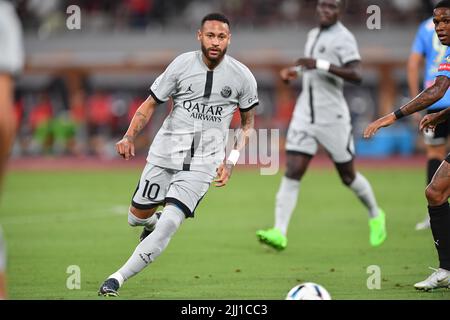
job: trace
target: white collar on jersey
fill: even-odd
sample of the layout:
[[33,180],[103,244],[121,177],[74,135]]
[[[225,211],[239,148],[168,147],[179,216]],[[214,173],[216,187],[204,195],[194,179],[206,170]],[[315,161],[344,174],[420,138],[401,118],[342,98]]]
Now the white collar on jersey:
[[341,22],[338,20],[336,23],[328,27],[324,28],[319,27],[319,28],[322,32],[327,31],[333,31],[338,28],[341,28],[343,26]]

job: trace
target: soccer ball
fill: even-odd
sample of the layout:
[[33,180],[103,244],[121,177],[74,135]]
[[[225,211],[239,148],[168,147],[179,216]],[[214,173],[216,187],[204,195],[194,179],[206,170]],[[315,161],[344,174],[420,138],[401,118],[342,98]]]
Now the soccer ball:
[[331,296],[325,288],[320,285],[310,282],[297,285],[290,290],[287,295],[285,300],[331,300]]

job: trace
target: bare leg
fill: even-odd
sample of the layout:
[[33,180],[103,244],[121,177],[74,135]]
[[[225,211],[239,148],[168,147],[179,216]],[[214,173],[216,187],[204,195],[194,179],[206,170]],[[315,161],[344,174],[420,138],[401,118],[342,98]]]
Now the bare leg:
[[153,231],[158,221],[158,216],[153,214],[157,211],[157,207],[149,209],[140,209],[133,207],[135,206],[130,206],[128,214],[128,224],[133,227],[140,226],[144,226],[144,229],[140,236],[140,242]]
[[447,161],[443,161],[433,177],[432,180],[426,189],[426,196],[429,206],[436,206],[441,205],[447,201],[450,194],[450,165]]
[[[433,177],[446,155],[446,144],[440,144],[438,145],[426,145],[427,165],[427,185],[430,183]],[[430,228],[430,219],[428,213],[425,218],[421,221],[416,224],[415,229],[418,230],[422,230]]]
[[440,263],[440,268],[450,271],[450,210],[448,202],[448,198],[450,194],[450,165],[447,161],[448,157],[441,165],[436,172],[431,182],[427,187],[425,192],[428,203],[428,209],[430,216],[430,220],[431,228]]
[[287,162],[287,169],[285,175],[286,177],[291,179],[300,181],[307,169],[313,156],[301,153],[287,152],[286,156]]
[[157,208],[157,207],[149,209],[138,209],[132,206],[130,206],[130,212],[135,216],[140,219],[147,219],[149,218],[156,212]]

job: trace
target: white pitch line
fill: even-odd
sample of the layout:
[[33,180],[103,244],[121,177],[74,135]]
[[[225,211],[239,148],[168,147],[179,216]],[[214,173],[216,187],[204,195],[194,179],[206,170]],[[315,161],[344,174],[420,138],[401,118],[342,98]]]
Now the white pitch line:
[[106,209],[98,209],[89,211],[89,214],[79,214],[84,210],[71,210],[62,212],[54,212],[43,214],[34,214],[15,216],[4,216],[0,218],[0,224],[5,226],[9,225],[24,224],[36,223],[37,224],[45,222],[61,222],[74,221],[96,219],[111,218],[111,216],[122,216],[127,215],[128,211],[128,206],[120,205],[115,205],[111,207]]

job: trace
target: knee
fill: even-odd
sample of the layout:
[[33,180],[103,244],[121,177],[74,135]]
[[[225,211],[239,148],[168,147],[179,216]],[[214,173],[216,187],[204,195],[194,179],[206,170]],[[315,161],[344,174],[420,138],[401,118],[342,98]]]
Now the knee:
[[302,177],[304,173],[304,169],[299,165],[293,164],[288,164],[286,169],[285,176],[288,178],[295,180],[300,180]]
[[443,192],[431,184],[429,185],[428,185],[425,191],[425,194],[429,205],[434,206],[440,205],[446,201],[447,200],[445,197],[444,192]]
[[128,222],[129,226],[134,227],[141,225],[138,220],[138,219],[133,213],[131,209],[131,207],[128,212]]
[[151,210],[142,210],[138,209],[131,205],[129,208],[128,215],[128,222],[129,226],[135,227],[144,225],[146,221],[146,219],[148,219],[151,214]]
[[355,179],[355,174],[351,172],[347,173],[340,174],[341,182],[346,186],[350,186],[353,182]]

